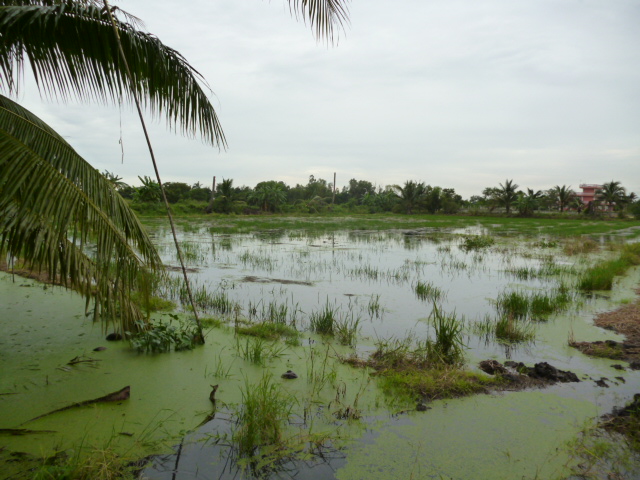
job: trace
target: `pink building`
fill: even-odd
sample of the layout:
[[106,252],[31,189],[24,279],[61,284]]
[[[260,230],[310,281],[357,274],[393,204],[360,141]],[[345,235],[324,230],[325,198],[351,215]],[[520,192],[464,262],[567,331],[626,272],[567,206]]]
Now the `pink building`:
[[582,190],[582,192],[577,192],[575,196],[580,197],[584,205],[588,205],[588,204],[596,199],[596,194],[597,190],[601,189],[603,185],[595,184],[580,184],[579,186]]

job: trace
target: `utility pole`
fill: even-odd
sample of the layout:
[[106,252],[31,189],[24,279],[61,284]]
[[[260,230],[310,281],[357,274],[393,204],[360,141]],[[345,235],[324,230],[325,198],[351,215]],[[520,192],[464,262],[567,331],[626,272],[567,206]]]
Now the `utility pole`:
[[336,188],[336,172],[334,172],[333,187],[333,193],[332,204],[336,203],[335,202]]

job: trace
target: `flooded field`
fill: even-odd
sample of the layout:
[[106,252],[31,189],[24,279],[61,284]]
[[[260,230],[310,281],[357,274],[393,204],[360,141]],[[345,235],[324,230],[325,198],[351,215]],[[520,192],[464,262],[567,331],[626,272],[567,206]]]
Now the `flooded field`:
[[[615,256],[622,238],[597,236],[560,239],[550,236],[496,234],[490,227],[313,233],[300,229],[224,235],[204,223],[181,226],[180,239],[200,315],[205,317],[206,344],[193,350],[158,354],[136,352],[127,342],[105,342],[101,328],[84,315],[84,303],[73,294],[6,274],[0,274],[1,319],[0,362],[0,428],[32,430],[25,435],[0,435],[6,478],[30,478],[25,464],[10,461],[21,451],[41,460],[57,451],[91,449],[132,459],[162,453],[142,474],[148,479],[303,478],[326,479],[451,478],[456,479],[577,478],[585,461],[580,455],[582,434],[598,416],[628,402],[640,389],[640,372],[628,369],[625,362],[589,357],[569,346],[569,341],[622,340],[618,334],[593,326],[594,315],[636,301],[640,272],[636,266],[617,278],[611,291],[586,292],[578,287],[582,273],[595,262]],[[402,388],[398,379],[370,362],[383,356],[401,351],[428,363],[439,357],[442,376],[464,371],[479,393],[455,385],[437,390]],[[575,373],[580,381],[514,388],[497,383],[477,366],[484,360],[524,362],[528,367],[541,362]],[[175,251],[165,224],[149,224],[155,242],[169,268],[169,280],[159,287],[160,295],[178,305],[178,311],[153,314],[160,321],[178,327],[188,316]],[[132,398],[121,402],[80,406],[35,419],[41,414],[116,391],[130,385]],[[270,410],[275,418],[269,438],[252,429],[251,415],[266,415]],[[587,473],[604,479],[613,466],[604,464]],[[616,468],[632,479],[633,460]],[[264,336],[255,327],[267,324],[272,329]],[[298,378],[281,377],[291,370]],[[452,336],[443,348],[445,332]]]

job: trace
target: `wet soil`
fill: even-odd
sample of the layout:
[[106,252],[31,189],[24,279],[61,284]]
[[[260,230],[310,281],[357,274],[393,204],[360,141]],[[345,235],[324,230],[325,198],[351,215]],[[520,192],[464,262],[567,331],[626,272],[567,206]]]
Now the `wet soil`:
[[[635,370],[640,369],[640,299],[633,303],[625,305],[615,310],[598,314],[594,320],[594,324],[599,327],[614,331],[626,337],[625,341],[617,342],[612,340],[588,342],[581,342],[573,341],[569,345],[587,355],[618,360],[623,360],[630,363],[630,368]],[[640,294],[640,289],[635,292]]]

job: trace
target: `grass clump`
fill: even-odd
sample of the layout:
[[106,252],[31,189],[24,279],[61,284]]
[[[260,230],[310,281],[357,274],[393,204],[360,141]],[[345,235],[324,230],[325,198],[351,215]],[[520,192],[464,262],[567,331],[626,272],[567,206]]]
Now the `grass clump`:
[[310,321],[311,330],[317,333],[327,335],[334,335],[334,329],[337,319],[337,309],[331,306],[328,302],[325,305],[321,310],[312,312],[309,317]]
[[334,333],[340,344],[347,346],[355,346],[357,335],[359,330],[360,318],[355,318],[353,316],[338,320],[334,324]]
[[568,287],[562,283],[554,292],[535,292],[530,294],[520,291],[501,292],[496,301],[496,308],[500,317],[504,317],[519,320],[545,320],[552,314],[561,312],[566,310],[571,303],[572,299]]
[[587,269],[580,277],[578,283],[578,288],[583,291],[602,290],[611,290],[614,278],[625,273],[631,266],[640,265],[640,243],[625,245],[621,248],[621,252],[617,258],[600,262]]
[[244,342],[238,337],[236,337],[236,350],[242,358],[258,365],[263,365],[270,359],[279,357],[285,349],[287,347],[276,345],[269,341],[259,337],[251,338],[246,338]]
[[295,339],[299,337],[299,332],[294,328],[283,323],[266,321],[260,323],[247,326],[236,326],[236,333],[270,340],[276,340],[282,338],[291,339]]
[[442,290],[430,282],[426,282],[418,281],[414,287],[414,291],[418,298],[422,300],[427,300],[433,302],[438,301],[444,296]]
[[584,238],[572,238],[566,241],[563,246],[563,250],[565,254],[571,256],[581,254],[586,254],[596,252],[599,248],[599,244],[594,240],[585,236]]
[[127,460],[110,449],[92,449],[87,452],[85,448],[70,456],[64,452],[60,452],[53,456],[46,458],[41,466],[33,472],[32,480],[111,480],[115,479],[126,480],[133,480],[138,477],[141,466],[130,459]]
[[259,454],[273,453],[285,444],[284,433],[293,405],[293,399],[282,392],[278,385],[274,383],[271,373],[266,373],[256,385],[245,379],[245,385],[242,391],[242,404],[239,411],[236,427],[232,437],[233,443],[237,448],[240,458],[258,458]]
[[460,246],[461,249],[467,252],[472,251],[476,251],[481,250],[487,248],[491,246],[495,243],[495,239],[493,237],[484,235],[465,235],[462,242]]
[[535,332],[534,327],[530,322],[518,320],[510,316],[499,316],[495,319],[488,315],[483,320],[475,325],[474,329],[477,334],[495,338],[499,343],[511,344],[532,341],[535,337]]
[[455,314],[444,314],[435,303],[430,317],[435,333],[435,341],[427,340],[426,345],[429,358],[439,363],[450,364],[457,364],[463,361],[465,347],[462,336],[463,327],[462,322],[458,321]]

